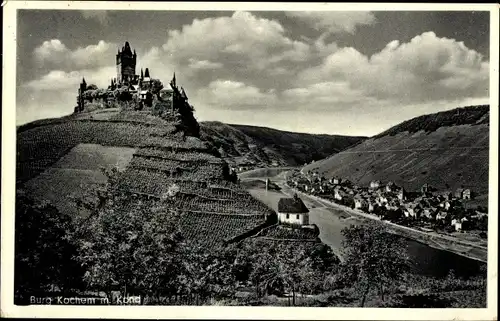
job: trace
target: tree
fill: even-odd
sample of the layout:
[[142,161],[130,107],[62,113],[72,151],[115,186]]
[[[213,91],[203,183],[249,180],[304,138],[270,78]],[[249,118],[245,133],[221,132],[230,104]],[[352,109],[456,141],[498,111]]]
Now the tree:
[[356,287],[361,289],[362,295],[360,306],[364,306],[368,294],[375,286],[384,301],[384,286],[389,283],[396,281],[402,277],[407,269],[409,262],[405,247],[405,243],[400,237],[389,233],[379,224],[370,224],[366,225],[351,226],[341,231],[344,237],[343,244],[345,251],[345,261],[342,267],[342,274],[344,278],[344,282],[351,283],[355,283]]
[[160,92],[160,90],[164,88],[163,84],[162,83],[159,79],[152,79],[151,82],[151,92],[156,95]]
[[16,194],[15,241],[15,273],[14,277],[16,301],[23,303],[29,295],[34,295],[57,289],[63,292],[69,292],[79,287],[83,272],[75,259],[77,249],[73,241],[73,226],[69,217],[61,213],[47,201],[43,204],[36,204],[30,199],[24,195],[19,189]]
[[106,183],[96,189],[99,200],[98,205],[82,203],[82,206],[95,210],[79,231],[80,240],[80,253],[78,259],[87,271],[84,279],[91,288],[106,291],[110,297],[112,290],[119,290],[124,296],[128,293],[145,295],[155,299],[161,296],[195,295],[201,298],[230,296],[234,291],[234,277],[232,271],[235,254],[234,248],[215,247],[210,249],[184,241],[179,225],[180,214],[171,208],[169,200],[177,195],[179,187],[173,184],[160,200],[137,200],[126,191],[119,190],[120,172],[115,168],[102,170],[108,178]]
[[153,206],[140,202],[136,202],[128,196],[114,193],[101,211],[91,217],[81,232],[80,252],[79,260],[86,269],[85,280],[89,286],[99,289],[105,289],[109,294],[111,290],[119,289],[124,293],[137,293],[154,296],[164,293],[175,293],[178,286],[177,280],[178,272],[181,266],[181,243],[182,239],[178,229],[178,214],[171,210],[167,210],[159,206]]
[[[322,267],[329,265],[330,260],[329,253],[320,246],[307,244],[301,244],[297,243],[297,246],[291,246],[287,243],[275,242],[269,242],[262,240],[245,241],[245,246],[239,251],[238,256],[237,265],[240,269],[240,273],[250,271],[249,275],[249,279],[256,288],[258,297],[265,294],[274,294],[281,295],[285,292],[292,293],[292,304],[295,305],[296,294],[298,291],[307,292],[314,292],[314,288],[318,289],[318,284],[323,283],[325,273]],[[310,286],[313,281],[314,287]]]
[[236,278],[233,270],[236,256],[236,250],[232,247],[227,247],[222,245],[209,248],[195,243],[187,242],[182,250],[182,266],[179,272],[179,285],[178,290],[179,294],[195,295],[197,299],[204,300],[208,298],[214,298],[218,299],[232,296],[235,292],[235,288]]

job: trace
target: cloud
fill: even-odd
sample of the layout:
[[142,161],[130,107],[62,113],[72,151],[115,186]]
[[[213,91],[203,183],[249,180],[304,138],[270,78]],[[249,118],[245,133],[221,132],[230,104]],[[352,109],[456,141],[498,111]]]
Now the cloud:
[[308,24],[315,29],[319,31],[331,33],[337,33],[341,32],[354,33],[357,27],[363,25],[373,25],[376,21],[375,17],[372,12],[362,11],[296,11],[286,11],[287,16],[298,18]]
[[67,72],[59,70],[54,70],[43,76],[41,78],[30,81],[22,86],[37,91],[52,91],[71,90],[76,92],[78,85],[82,80],[85,77],[88,84],[94,84],[100,87],[108,87],[110,80],[114,75],[117,70],[113,67],[105,67],[100,69],[88,70],[82,70]]
[[221,79],[210,82],[207,87],[202,88],[197,91],[196,96],[204,100],[204,104],[211,106],[213,108],[227,108],[238,109],[261,108],[266,105],[276,103],[276,97],[273,90],[269,90],[266,92],[256,87],[237,81]]
[[86,19],[94,19],[98,21],[103,25],[107,25],[108,21],[108,12],[105,10],[81,10],[82,17]]
[[299,80],[303,85],[307,85],[335,80],[348,82],[352,88],[364,91],[365,96],[381,99],[392,99],[409,102],[488,96],[489,63],[477,52],[468,48],[461,42],[451,39],[438,37],[434,32],[427,32],[415,37],[408,43],[401,43],[397,40],[388,43],[385,48],[370,57],[365,56],[355,49],[351,47],[342,48],[325,58],[320,65],[303,71],[299,76]]
[[45,41],[38,47],[34,48],[34,57],[41,66],[49,67],[53,67],[66,70],[70,69],[91,68],[109,65],[113,63],[113,59],[117,45],[100,40],[96,45],[91,45],[84,47],[80,47],[74,50],[70,50],[67,46],[57,39],[54,39]]
[[206,18],[201,20],[195,18],[192,23],[184,26],[179,30],[171,30],[168,34],[168,39],[162,49],[176,62],[182,65],[189,65],[189,59],[200,61],[209,61],[217,64],[224,63],[224,67],[240,70],[250,68],[262,70],[274,64],[284,61],[298,62],[306,60],[309,53],[309,46],[305,43],[293,40],[285,36],[285,30],[279,22],[258,17],[248,12],[235,12],[231,17]]
[[329,82],[324,82],[311,84],[307,86],[288,89],[283,91],[282,95],[285,103],[289,104],[294,103],[307,104],[311,106],[317,106],[326,105],[331,109],[347,104],[351,105],[358,102],[368,102],[370,99],[365,96],[363,91],[358,89],[353,89],[347,81],[331,81]]
[[197,60],[190,58],[188,67],[192,69],[215,69],[222,68],[223,64],[219,62],[213,62],[206,60]]

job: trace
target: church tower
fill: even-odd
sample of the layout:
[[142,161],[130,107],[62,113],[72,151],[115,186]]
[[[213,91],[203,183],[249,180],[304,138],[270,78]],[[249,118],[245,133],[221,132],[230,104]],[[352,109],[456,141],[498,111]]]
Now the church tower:
[[121,51],[119,49],[116,56],[117,74],[117,84],[127,84],[135,78],[135,72],[137,56],[135,50],[132,52],[130,45],[129,45],[128,40],[122,48]]

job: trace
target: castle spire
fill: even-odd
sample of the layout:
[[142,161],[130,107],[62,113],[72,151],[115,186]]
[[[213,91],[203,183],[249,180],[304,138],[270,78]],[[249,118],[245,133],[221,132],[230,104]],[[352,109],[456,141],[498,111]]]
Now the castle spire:
[[145,75],[143,76],[147,77],[145,78],[150,77],[149,69],[147,67],[145,70]]
[[82,84],[86,84],[85,78],[83,76],[82,79]]
[[175,72],[174,70],[172,81],[171,79],[171,83],[172,87],[176,87],[176,77]]
[[141,79],[145,78],[144,77],[143,69],[141,67]]

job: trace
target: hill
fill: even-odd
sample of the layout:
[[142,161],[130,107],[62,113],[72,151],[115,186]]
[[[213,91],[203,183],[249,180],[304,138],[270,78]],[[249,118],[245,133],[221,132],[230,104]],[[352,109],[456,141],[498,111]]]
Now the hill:
[[327,157],[362,141],[366,137],[357,137],[333,135],[321,135],[289,132],[263,127],[227,124],[219,122],[202,122],[200,127],[201,138],[211,142],[219,151],[225,160],[233,166],[249,168],[275,166],[297,166]]
[[[157,117],[146,111],[133,111],[110,108],[27,124],[17,128],[17,173],[16,180],[18,192],[29,196],[37,203],[50,202],[61,213],[68,214],[78,222],[107,207],[112,207],[113,211],[130,211],[130,207],[141,206],[151,208],[177,209],[181,214],[180,227],[185,238],[207,245],[237,240],[240,236],[266,225],[272,218],[274,212],[258,201],[237,184],[226,162],[220,158],[216,149],[198,137],[186,134],[186,124],[173,114]],[[115,194],[123,195],[128,202],[101,204],[99,191],[104,185]],[[107,175],[116,168],[114,176]]]
[[487,205],[489,162],[489,106],[471,106],[414,118],[393,127],[386,131],[368,139],[355,146],[327,158],[304,167],[304,170],[316,171],[328,178],[335,176],[349,179],[359,185],[366,186],[373,180],[385,182],[392,181],[408,190],[418,190],[425,182],[441,191],[453,191],[462,187],[471,188],[477,195],[476,200],[483,205]]

